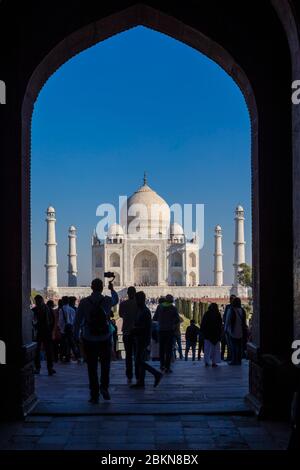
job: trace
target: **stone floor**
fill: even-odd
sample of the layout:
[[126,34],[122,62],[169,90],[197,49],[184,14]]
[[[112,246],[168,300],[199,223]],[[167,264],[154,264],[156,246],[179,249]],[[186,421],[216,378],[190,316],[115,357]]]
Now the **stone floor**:
[[[124,361],[117,361],[112,363],[110,392],[112,398],[111,402],[103,402],[97,407],[88,404],[87,399],[89,394],[86,365],[69,364],[59,365],[55,376],[49,378],[44,370],[36,379],[36,390],[40,401],[34,412],[39,415],[90,414],[139,414],[206,413],[242,413],[250,414],[244,398],[248,390],[248,364],[245,360],[242,367],[230,367],[224,362],[217,368],[205,368],[203,361],[177,361],[174,365],[172,374],[164,376],[158,388],[153,389],[153,378],[150,374],[146,373],[146,388],[142,390],[133,390],[128,387],[124,371],[125,365]],[[155,367],[159,367],[158,362],[151,362]]]
[[285,424],[258,421],[245,404],[243,398],[247,391],[247,382],[248,368],[246,363],[241,367],[231,367],[224,364],[216,369],[206,369],[202,363],[183,362],[179,361],[175,364],[173,374],[165,376],[157,389],[153,389],[152,378],[147,377],[147,388],[143,391],[134,391],[129,389],[124,376],[124,361],[112,363],[111,386],[112,402],[95,405],[87,405],[88,392],[85,366],[74,364],[57,366],[57,376],[49,377],[44,372],[36,379],[37,391],[40,401],[33,413],[24,422],[0,424],[0,450],[202,450],[280,450],[286,448],[289,430]]
[[279,450],[287,448],[287,426],[274,423],[260,422],[253,416],[166,415],[123,415],[121,416],[74,416],[64,417],[42,416],[29,416],[24,423],[10,424],[9,434],[4,434],[5,425],[0,425],[0,450],[181,450]]

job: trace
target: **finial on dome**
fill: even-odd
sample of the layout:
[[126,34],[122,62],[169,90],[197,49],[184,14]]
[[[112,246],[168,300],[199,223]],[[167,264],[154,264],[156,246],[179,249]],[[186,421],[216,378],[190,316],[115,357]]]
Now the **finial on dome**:
[[147,185],[147,176],[146,171],[144,171],[143,184],[146,185]]

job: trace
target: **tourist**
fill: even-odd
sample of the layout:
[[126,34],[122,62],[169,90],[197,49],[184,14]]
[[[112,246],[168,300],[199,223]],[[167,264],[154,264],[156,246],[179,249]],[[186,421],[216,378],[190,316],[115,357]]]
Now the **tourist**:
[[[105,400],[110,400],[109,387],[109,381],[112,343],[112,331],[109,324],[110,316],[112,307],[118,303],[118,295],[110,281],[108,287],[111,292],[111,297],[103,295],[103,281],[97,278],[91,282],[92,294],[86,298],[82,299],[78,308],[75,320],[75,339],[79,340],[80,331],[83,343],[88,369],[90,396],[90,403],[95,404],[99,402],[99,392]],[[101,368],[100,388],[99,386],[98,371],[98,363],[99,357]]]
[[[78,354],[78,363],[82,364],[84,361],[85,360],[83,347],[81,342],[79,342],[75,341]],[[69,299],[69,305],[74,311],[75,312],[74,319],[75,320],[78,308],[76,305],[77,301],[77,298],[74,296],[70,296]]]
[[77,311],[77,307],[76,304],[77,300],[75,296],[70,296],[69,299],[69,306],[75,311],[75,315]]
[[200,328],[196,325],[196,323],[194,319],[190,320],[190,325],[187,327],[185,335],[186,342],[185,357],[185,361],[189,360],[188,359],[189,350],[192,349],[192,360],[195,361],[197,343],[199,336],[200,332]]
[[[130,286],[127,290],[128,299],[120,303],[119,310],[119,315],[123,322],[122,328],[123,340],[125,350],[126,372],[127,381],[129,384],[132,382],[133,374],[133,358],[134,354],[135,338],[133,334],[133,329],[137,316],[136,290],[134,286]],[[137,371],[135,371],[135,375],[137,379]]]
[[37,344],[35,355],[35,373],[38,374],[40,373],[41,365],[41,350],[42,344],[44,349],[47,363],[48,375],[51,376],[56,372],[53,368],[53,361],[52,338],[52,333],[54,326],[54,318],[52,310],[44,303],[44,298],[40,295],[36,295],[34,301],[35,299],[35,305],[32,310],[33,314],[33,325],[35,333],[35,337]]
[[[54,325],[53,324],[52,337],[52,344],[53,356],[53,360],[57,363],[60,357],[60,346],[61,336],[60,331],[58,327],[58,312],[61,305],[59,305],[56,309],[53,300],[48,300],[46,305],[49,307],[53,315]],[[61,302],[60,300],[57,302]]]
[[227,346],[227,352],[226,361],[230,361],[231,359],[230,337],[225,330],[226,320],[228,313],[231,307],[233,300],[237,297],[233,294],[231,295],[230,296],[230,303],[226,305],[223,315],[222,320],[222,328],[221,349],[221,359],[225,361],[225,352]]
[[237,296],[233,301],[226,318],[225,331],[229,335],[231,348],[231,354],[232,358],[228,365],[241,365],[242,360],[243,340],[245,332],[247,331],[246,316],[245,310],[241,307],[241,299]]
[[171,363],[173,344],[173,340],[175,332],[177,326],[180,322],[179,315],[177,309],[173,304],[174,299],[172,295],[167,295],[164,301],[158,305],[153,320],[158,321],[159,327],[160,360],[160,364],[161,370],[167,373],[172,372],[171,367]]
[[144,292],[141,291],[136,293],[137,315],[133,331],[135,338],[136,349],[135,358],[135,363],[137,375],[137,383],[131,386],[131,388],[144,388],[145,384],[145,372],[148,371],[155,377],[154,388],[158,385],[163,375],[158,370],[151,366],[146,361],[147,349],[150,345],[151,339],[152,326],[151,313],[145,303],[146,297]]
[[204,339],[204,354],[205,366],[208,367],[212,361],[212,367],[217,367],[217,363],[220,362],[220,343],[222,331],[222,318],[216,303],[211,303],[209,306],[207,311],[204,315],[201,324],[200,330],[203,335]]
[[80,363],[80,354],[79,349],[75,341],[74,336],[74,331],[75,311],[69,304],[69,296],[62,296],[62,305],[59,311],[59,318],[58,323],[59,329],[61,333],[62,339],[61,343],[62,349],[62,354],[64,362],[70,362],[71,358],[71,353],[73,353],[74,358]]

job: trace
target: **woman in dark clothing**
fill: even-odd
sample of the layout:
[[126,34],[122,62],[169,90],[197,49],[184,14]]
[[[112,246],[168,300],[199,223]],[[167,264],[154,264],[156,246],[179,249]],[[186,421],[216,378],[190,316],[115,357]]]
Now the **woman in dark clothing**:
[[205,366],[209,366],[212,360],[212,367],[217,367],[217,362],[220,362],[220,344],[222,333],[222,318],[216,303],[212,303],[203,317],[200,328],[202,334],[204,338],[204,352]]
[[232,361],[229,362],[229,365],[241,365],[242,361],[243,351],[243,344],[245,345],[248,330],[246,320],[246,312],[242,307],[240,298],[236,297],[233,302],[231,307],[228,313],[225,326],[226,333],[228,334],[230,340],[232,355]]
[[145,306],[146,297],[144,292],[141,291],[136,293],[136,301],[138,309],[137,316],[133,332],[135,336],[136,348],[135,358],[137,375],[137,384],[130,386],[133,388],[144,388],[145,384],[145,374],[146,370],[155,376],[154,388],[158,385],[161,379],[162,375],[158,370],[151,366],[145,361],[147,353],[147,348],[150,344],[151,338],[152,322],[150,310]]
[[33,326],[35,330],[36,334],[36,338],[37,344],[35,358],[35,373],[38,374],[40,373],[41,365],[41,360],[40,356],[41,350],[41,346],[43,345],[45,351],[47,363],[48,375],[51,376],[56,372],[53,368],[53,356],[52,333],[54,326],[54,317],[53,313],[45,303],[43,298],[41,295],[37,295],[34,300],[35,300],[35,306],[32,310],[33,314]]

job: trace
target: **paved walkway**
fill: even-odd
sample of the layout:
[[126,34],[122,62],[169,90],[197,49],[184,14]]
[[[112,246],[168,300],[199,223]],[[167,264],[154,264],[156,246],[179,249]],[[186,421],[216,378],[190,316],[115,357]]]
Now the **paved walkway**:
[[[40,401],[33,413],[38,415],[93,414],[151,414],[206,413],[229,413],[250,414],[244,399],[248,389],[248,363],[245,361],[242,367],[231,367],[224,363],[216,368],[205,368],[203,361],[187,362],[178,360],[174,365],[172,374],[165,375],[157,388],[153,389],[153,377],[146,373],[146,389],[133,390],[128,386],[124,371],[125,365],[124,361],[117,361],[112,363],[110,392],[112,397],[111,402],[102,402],[96,407],[87,403],[89,396],[86,365],[64,364],[56,366],[57,374],[52,377],[48,377],[45,370],[36,379],[36,390]],[[158,362],[153,362],[154,367],[159,367]]]
[[229,416],[183,415],[170,416],[158,415],[124,415],[122,416],[74,416],[64,417],[42,416],[29,416],[24,423],[11,424],[10,427],[0,424],[0,450],[7,450],[172,450],[187,449],[200,450],[271,450],[286,449],[288,434],[287,426],[275,423],[259,422],[254,416]]
[[5,450],[191,450],[266,450],[285,449],[287,442],[289,429],[286,425],[258,421],[249,411],[245,405],[243,398],[247,391],[248,366],[246,362],[242,367],[231,367],[224,364],[216,369],[206,369],[202,363],[177,361],[172,375],[165,376],[157,389],[153,389],[152,377],[147,377],[147,386],[145,390],[134,391],[129,389],[124,376],[124,361],[112,363],[111,391],[112,397],[111,403],[87,404],[88,390],[85,366],[74,364],[57,366],[57,375],[49,378],[44,372],[36,379],[36,387],[40,402],[32,414],[22,423],[0,424],[0,449]]

